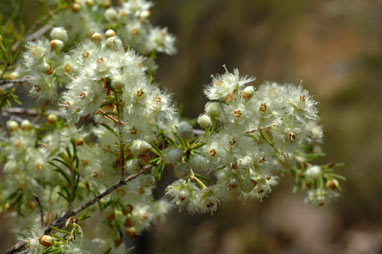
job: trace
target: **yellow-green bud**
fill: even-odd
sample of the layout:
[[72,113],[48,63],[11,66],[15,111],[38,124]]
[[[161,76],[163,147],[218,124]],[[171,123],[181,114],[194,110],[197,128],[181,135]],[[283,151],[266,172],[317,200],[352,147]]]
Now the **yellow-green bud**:
[[21,129],[25,131],[29,130],[31,127],[31,125],[29,120],[23,120],[21,124]]
[[329,180],[326,184],[327,188],[333,191],[339,187],[339,183],[336,179],[333,179]]
[[19,124],[15,121],[14,120],[11,120],[7,121],[7,126],[8,130],[12,132],[17,130],[19,128]]
[[102,36],[100,33],[93,33],[92,38],[92,39],[94,42],[98,42],[102,41],[103,37]]
[[48,235],[44,235],[39,238],[39,243],[45,247],[49,247],[53,245],[54,243],[54,238],[52,236]]
[[55,124],[57,120],[57,116],[54,114],[50,114],[49,116],[48,114],[47,121],[49,124]]

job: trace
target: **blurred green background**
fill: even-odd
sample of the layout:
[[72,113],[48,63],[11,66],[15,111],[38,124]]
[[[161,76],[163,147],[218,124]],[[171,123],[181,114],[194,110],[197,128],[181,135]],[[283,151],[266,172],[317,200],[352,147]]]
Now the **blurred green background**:
[[[172,57],[160,55],[158,81],[171,91],[179,105],[184,106],[184,116],[191,118],[197,117],[202,111],[206,100],[202,92],[204,85],[210,82],[210,74],[225,72],[221,65],[226,64],[229,69],[238,68],[241,73],[257,77],[255,85],[267,80],[282,82],[298,83],[303,79],[303,86],[309,90],[320,103],[319,107],[325,132],[325,142],[322,149],[328,154],[325,162],[343,162],[347,165],[338,171],[348,179],[343,184],[343,195],[329,206],[317,208],[303,203],[303,193],[292,194],[292,181],[288,177],[276,188],[270,197],[261,202],[225,202],[214,216],[190,214],[173,209],[165,224],[155,226],[132,244],[137,246],[132,252],[141,253],[182,253],[186,254],[203,253],[235,254],[264,253],[382,253],[382,44],[382,0],[322,0],[318,1],[300,0],[289,1],[281,0],[157,0],[152,11],[152,21],[155,25],[166,26],[177,38],[178,55]],[[8,229],[9,225],[4,219],[0,221],[0,253],[14,243]],[[31,8],[25,14],[25,20],[30,20],[37,16]],[[32,5],[33,0],[26,0]]]

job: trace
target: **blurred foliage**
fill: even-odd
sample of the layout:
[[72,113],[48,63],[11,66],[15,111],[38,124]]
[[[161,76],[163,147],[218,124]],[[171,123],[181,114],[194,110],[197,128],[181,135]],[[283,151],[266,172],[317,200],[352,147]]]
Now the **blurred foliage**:
[[21,51],[21,47],[19,47],[24,38],[25,32],[25,27],[22,21],[20,16],[23,12],[23,1],[11,1],[6,5],[0,2],[0,7],[2,11],[0,14],[0,79],[2,79],[7,71],[11,71],[16,67],[15,63]]

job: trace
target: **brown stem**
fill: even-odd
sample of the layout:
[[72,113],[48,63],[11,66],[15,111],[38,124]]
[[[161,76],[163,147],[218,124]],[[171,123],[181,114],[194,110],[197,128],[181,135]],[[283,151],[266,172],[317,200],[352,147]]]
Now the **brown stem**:
[[119,124],[123,124],[122,122],[110,115],[108,115],[102,110],[100,109],[96,112],[99,114],[101,114],[106,117],[112,120],[114,123]]
[[38,196],[34,195],[34,198],[39,208],[40,212],[41,228],[45,227],[44,226],[44,219],[43,208],[40,200]]
[[[20,83],[24,83],[29,81],[26,79],[17,79],[13,80],[7,79],[1,79],[1,74],[0,77],[0,85],[13,84]],[[3,72],[7,70],[5,68]]]
[[120,148],[120,159],[121,175],[121,179],[124,179],[125,175],[125,160],[124,149],[125,145],[123,141],[122,130],[122,126],[121,128],[122,123],[121,118],[121,110],[119,101],[118,92],[114,90],[116,109],[117,109],[118,123],[118,127],[117,125],[119,138]]

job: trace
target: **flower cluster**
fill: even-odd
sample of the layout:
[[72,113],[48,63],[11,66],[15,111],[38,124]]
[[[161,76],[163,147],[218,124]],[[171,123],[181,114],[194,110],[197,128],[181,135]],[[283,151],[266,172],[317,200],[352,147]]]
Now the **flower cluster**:
[[[306,148],[317,145],[322,141],[322,130],[318,122],[319,118],[316,103],[303,87],[290,84],[282,85],[268,82],[256,88],[248,84],[255,78],[240,77],[239,72],[236,68],[233,73],[226,70],[225,74],[213,76],[212,84],[206,86],[205,93],[211,101],[206,104],[205,111],[198,119],[198,124],[207,132],[197,140],[203,145],[196,149],[191,149],[191,155],[177,160],[175,173],[179,167],[182,174],[176,174],[182,176],[187,176],[188,182],[182,179],[175,182],[167,188],[167,194],[177,206],[184,206],[192,212],[214,212],[219,202],[224,199],[235,198],[247,199],[252,198],[261,200],[270,193],[279,180],[279,176],[281,172],[304,165],[305,161],[301,161],[302,157],[297,155],[306,153]],[[332,188],[325,188],[318,187],[309,190],[307,201],[322,205],[331,198],[337,195],[338,184]],[[333,177],[327,174],[324,178],[319,166],[313,166],[305,170],[306,166],[302,166],[301,171],[311,185],[319,180],[329,183]],[[202,183],[193,181],[196,177],[193,172],[210,175],[216,181],[207,187]]]
[[[4,130],[0,130],[0,160],[4,159],[3,176],[0,185],[0,212],[19,219],[14,231],[27,236],[21,240],[29,253],[125,253],[121,244],[124,236],[134,237],[150,227],[153,223],[162,222],[172,205],[191,212],[214,213],[222,201],[230,199],[253,199],[260,200],[269,195],[285,173],[291,173],[295,180],[295,187],[307,191],[306,201],[323,206],[341,190],[338,179],[344,179],[332,171],[339,164],[313,165],[312,160],[322,155],[319,148],[323,134],[319,121],[317,103],[302,86],[267,82],[256,87],[251,85],[255,78],[240,75],[237,69],[213,76],[211,84],[207,85],[204,92],[209,101],[196,121],[202,130],[193,128],[189,121],[180,118],[170,93],[162,89],[154,81],[156,52],[175,54],[174,38],[166,29],[152,26],[149,20],[152,3],[145,0],[120,1],[115,5],[103,0],[76,0],[72,1],[52,1],[52,5],[57,5],[56,13],[48,22],[52,27],[48,35],[26,43],[21,63],[24,69],[19,73],[29,81],[32,96],[46,104],[26,119],[15,118],[8,121]],[[165,170],[173,170],[176,179],[166,187],[165,198],[154,198],[153,191]],[[95,217],[104,219],[94,229],[97,239],[88,239],[81,228]],[[59,110],[51,114],[46,111],[46,105]]]

